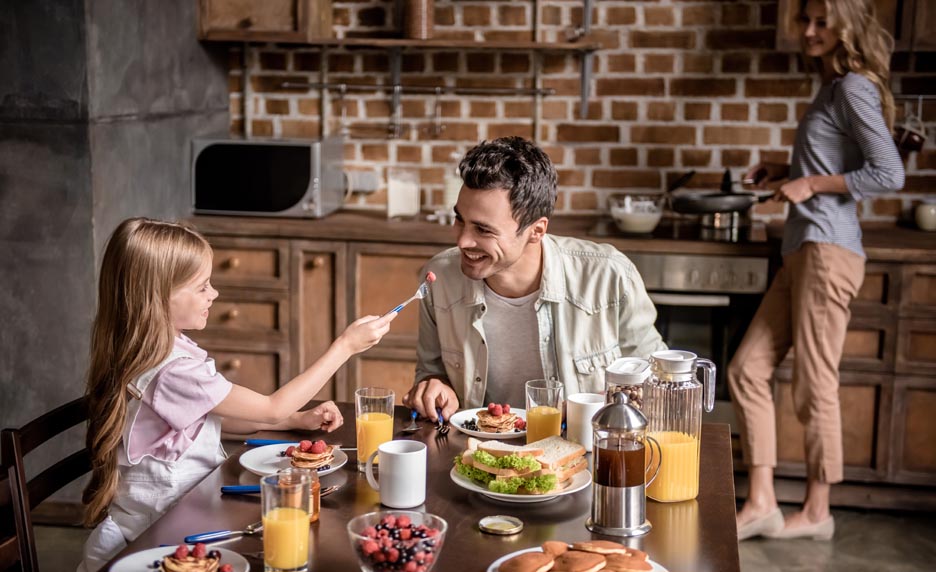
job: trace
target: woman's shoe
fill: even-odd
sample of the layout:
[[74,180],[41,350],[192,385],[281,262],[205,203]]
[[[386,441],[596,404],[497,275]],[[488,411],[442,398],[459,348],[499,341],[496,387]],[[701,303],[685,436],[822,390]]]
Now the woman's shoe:
[[834,534],[834,518],[830,515],[828,518],[820,522],[793,528],[787,528],[783,527],[778,531],[764,535],[770,538],[777,539],[811,538],[814,540],[831,540]]
[[778,506],[771,512],[763,516],[753,520],[739,527],[738,532],[738,537],[739,541],[758,536],[769,536],[774,533],[782,531],[784,527],[784,523],[783,514]]

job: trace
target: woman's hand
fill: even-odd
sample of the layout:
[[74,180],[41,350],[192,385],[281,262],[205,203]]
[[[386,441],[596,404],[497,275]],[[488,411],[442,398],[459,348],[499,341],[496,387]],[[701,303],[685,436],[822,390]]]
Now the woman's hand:
[[330,433],[340,427],[343,423],[343,417],[335,403],[332,401],[327,401],[307,411],[300,411],[294,414],[294,429],[316,430],[320,429]]
[[748,184],[760,189],[768,189],[769,183],[788,178],[790,168],[788,164],[767,162],[761,162],[750,168],[744,175],[744,180],[749,180],[754,182]]
[[397,312],[392,312],[382,317],[372,316],[362,317],[355,321],[341,334],[336,342],[343,343],[350,354],[356,354],[364,351],[377,344],[385,334],[389,332],[389,323],[397,316]]
[[814,196],[815,192],[811,185],[808,177],[802,177],[783,184],[776,192],[774,196],[775,200],[785,201],[796,204],[806,201]]

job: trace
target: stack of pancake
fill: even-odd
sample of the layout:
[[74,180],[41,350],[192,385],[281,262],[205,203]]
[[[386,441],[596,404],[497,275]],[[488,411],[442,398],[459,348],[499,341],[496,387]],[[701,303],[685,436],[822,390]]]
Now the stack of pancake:
[[327,465],[331,464],[334,459],[334,445],[327,445],[322,453],[314,453],[310,450],[306,452],[301,451],[298,447],[292,452],[291,461],[291,466],[299,468],[304,468],[312,470],[317,470]]
[[161,570],[165,572],[214,572],[219,569],[220,563],[220,557],[217,552],[213,551],[204,557],[198,558],[191,554],[184,558],[178,558],[174,555],[165,556],[161,562]]
[[653,569],[645,552],[615,542],[600,540],[577,542],[571,546],[562,541],[547,541],[542,546],[543,552],[526,552],[501,563],[496,572],[647,572]]
[[516,422],[519,417],[516,413],[503,413],[498,416],[487,410],[481,410],[477,412],[477,423],[479,431],[493,433],[509,433],[514,431]]

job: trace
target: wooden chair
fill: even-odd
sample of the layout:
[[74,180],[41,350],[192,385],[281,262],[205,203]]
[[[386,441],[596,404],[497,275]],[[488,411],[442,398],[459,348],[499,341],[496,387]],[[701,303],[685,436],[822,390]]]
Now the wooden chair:
[[[2,485],[0,492],[0,570],[16,569],[16,563],[25,572],[39,570],[31,513],[34,508],[54,493],[91,470],[91,459],[89,450],[85,448],[50,466],[30,480],[26,479],[24,457],[41,445],[88,419],[86,397],[81,397],[39,417],[18,429],[4,429],[0,435],[0,464],[3,468]],[[8,514],[12,513],[12,526]]]

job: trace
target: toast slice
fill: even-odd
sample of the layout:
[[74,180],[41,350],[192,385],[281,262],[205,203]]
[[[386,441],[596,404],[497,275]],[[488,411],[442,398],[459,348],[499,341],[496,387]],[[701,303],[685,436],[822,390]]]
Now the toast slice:
[[554,471],[559,471],[564,467],[571,464],[577,458],[584,457],[586,451],[582,445],[570,442],[558,436],[552,436],[547,438],[531,443],[525,447],[533,449],[541,449],[543,452],[536,455],[536,459],[540,462],[544,469],[548,469]]
[[532,456],[537,457],[546,453],[545,449],[534,444],[520,446],[508,444],[498,441],[489,441],[478,444],[478,449],[482,450],[496,457],[501,457],[513,454],[521,457],[528,456]]

